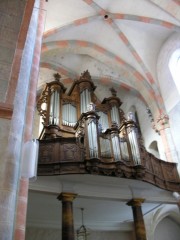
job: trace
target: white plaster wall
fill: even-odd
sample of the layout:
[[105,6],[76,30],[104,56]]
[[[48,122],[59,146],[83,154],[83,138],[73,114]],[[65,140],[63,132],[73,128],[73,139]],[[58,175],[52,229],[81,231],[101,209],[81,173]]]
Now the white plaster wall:
[[90,235],[88,240],[115,240],[123,239],[124,240],[133,240],[135,239],[132,232],[103,232],[97,231],[99,232],[92,232],[92,234]]
[[[61,240],[61,231],[56,229],[51,229],[37,228],[31,227],[26,229],[26,240]],[[88,240],[117,240],[121,239],[126,240],[135,240],[135,239],[132,232],[121,232],[117,231],[113,232],[106,231],[102,232],[103,231],[98,231],[94,232],[92,231],[88,238]]]
[[[179,135],[180,129],[180,100],[173,108],[169,113],[170,121],[171,131],[173,138],[177,154],[179,161],[180,163],[180,133]],[[178,164],[178,171],[180,174],[180,164]]]
[[[169,61],[172,55],[176,49],[180,49],[180,35],[179,33],[175,33],[166,41],[160,51],[157,63],[157,67],[158,79],[160,90],[165,104],[166,112],[169,116],[170,120],[170,127],[173,140],[174,141],[169,144],[174,144],[176,149],[177,155],[180,164],[180,138],[179,134],[180,128],[180,96],[178,92],[175,84],[170,72],[169,67]],[[180,165],[179,167],[179,174],[180,172]]]
[[175,221],[168,217],[166,217],[158,224],[155,230],[154,236],[154,240],[179,240],[180,238],[180,227]]
[[[180,214],[178,206],[175,204],[160,204],[159,207],[152,211],[146,215],[144,215],[144,220],[145,222],[147,239],[150,240],[168,240],[176,240],[178,239],[172,237],[173,235],[174,234],[169,235],[172,236],[170,238],[168,233],[166,235],[166,231],[171,233],[172,232],[179,232],[178,227],[180,230]],[[168,236],[169,238],[165,238],[165,236]],[[165,218],[165,223],[164,221]]]
[[174,106],[178,103],[180,97],[170,71],[169,68],[169,61],[172,55],[175,50],[180,48],[180,33],[176,33],[173,35],[166,41],[161,49],[158,59],[157,64],[157,68],[158,80],[160,88],[161,93],[165,104],[166,110],[169,113]]
[[180,127],[180,100],[169,113],[170,120],[171,130],[174,137],[174,141],[176,146],[177,151],[178,150],[180,146],[180,133],[179,135]]

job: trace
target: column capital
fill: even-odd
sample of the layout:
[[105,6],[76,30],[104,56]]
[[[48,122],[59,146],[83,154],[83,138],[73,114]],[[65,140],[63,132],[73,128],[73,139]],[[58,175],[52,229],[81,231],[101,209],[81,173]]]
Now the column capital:
[[141,205],[145,200],[146,199],[138,198],[134,198],[129,201],[127,203],[128,206],[136,207],[141,206]]
[[57,198],[59,200],[63,202],[65,201],[70,202],[71,202],[76,198],[77,194],[66,192],[62,192],[62,194],[61,192]]
[[169,122],[169,117],[166,113],[162,113],[156,118],[155,122],[154,120],[152,124],[153,130],[154,128],[156,132],[160,132],[160,131],[170,127]]

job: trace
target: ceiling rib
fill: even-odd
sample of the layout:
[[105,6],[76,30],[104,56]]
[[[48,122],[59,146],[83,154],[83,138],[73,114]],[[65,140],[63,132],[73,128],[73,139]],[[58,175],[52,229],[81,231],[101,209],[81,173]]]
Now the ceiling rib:
[[[108,20],[105,22],[109,23],[109,24],[119,36],[127,48],[128,48],[138,64],[139,64],[146,76],[148,80],[149,84],[148,88],[151,88],[152,93],[153,92],[155,99],[157,102],[160,112],[165,112],[165,107],[162,100],[162,97],[154,80],[153,77],[146,67],[143,61],[135,49],[125,35],[116,24],[113,20],[113,18],[109,18],[109,17],[105,20]],[[106,13],[106,11],[92,0],[82,0],[85,2],[89,5],[95,10],[99,12],[101,15]],[[108,14],[106,15],[108,16]]]
[[169,1],[163,0],[148,0],[151,2],[155,5],[159,7],[159,8],[163,10],[167,13],[169,14],[175,18],[180,21],[180,12],[178,11],[177,10],[177,9],[180,4],[179,0],[170,0],[171,2],[170,4]]

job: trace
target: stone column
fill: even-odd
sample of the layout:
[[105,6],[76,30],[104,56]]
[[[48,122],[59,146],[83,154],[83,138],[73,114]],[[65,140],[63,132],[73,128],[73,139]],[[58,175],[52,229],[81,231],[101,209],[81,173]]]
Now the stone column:
[[73,193],[64,193],[66,192],[62,193],[58,196],[58,201],[59,199],[62,203],[62,240],[74,240],[75,238],[74,230],[73,215],[73,201],[77,195]]
[[[42,37],[44,29],[45,13],[44,9],[44,5],[45,1],[44,0],[40,0],[40,7],[38,19],[38,23],[36,37],[36,42],[34,50],[34,54],[31,71],[31,75],[29,87],[29,93],[27,105],[26,118],[24,134],[24,142],[26,142],[32,139],[32,131],[34,116],[34,111],[36,103],[36,90],[38,78],[39,68],[40,57],[41,47]],[[17,202],[16,220],[15,233],[14,239],[17,240],[23,240],[25,239],[26,217],[27,208],[28,196],[28,192],[29,180],[21,177],[19,187],[19,192]]]
[[[0,224],[0,240],[9,240],[14,239],[15,218],[16,208],[18,193],[20,172],[21,156],[21,148],[23,140],[24,125],[26,113],[26,105],[28,93],[30,76],[34,50],[35,44],[39,6],[40,5],[36,5],[37,8],[34,8],[29,27],[25,43],[22,54],[20,68],[18,72],[18,76],[17,87],[13,90],[15,90],[14,105],[13,111],[12,118],[9,131],[8,141],[3,152],[2,158],[3,160],[1,164],[0,175],[0,217],[1,215]],[[36,0],[37,4],[38,4],[39,0]],[[22,191],[21,193],[22,197],[23,195]]]
[[144,240],[148,239],[146,237],[146,233],[144,221],[141,207],[141,203],[145,202],[144,201],[144,199],[138,198],[133,198],[135,199],[131,199],[127,204],[127,205],[132,207],[134,221],[134,225],[135,229],[136,240]]
[[178,163],[178,157],[175,146],[172,136],[170,127],[169,123],[169,119],[168,115],[164,114],[161,114],[156,120],[153,124],[153,128],[159,133],[162,139],[163,144],[165,153],[166,159],[168,162],[174,162]]

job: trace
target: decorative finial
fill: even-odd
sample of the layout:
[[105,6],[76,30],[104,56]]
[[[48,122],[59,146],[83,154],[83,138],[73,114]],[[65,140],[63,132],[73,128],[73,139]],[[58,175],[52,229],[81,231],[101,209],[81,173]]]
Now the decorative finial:
[[59,82],[61,77],[62,76],[58,73],[56,73],[52,76],[54,76],[55,80]]
[[116,96],[117,92],[113,87],[109,89],[111,91],[112,95],[112,96]]
[[81,74],[80,79],[89,80],[91,80],[91,76],[88,70],[85,71]]

